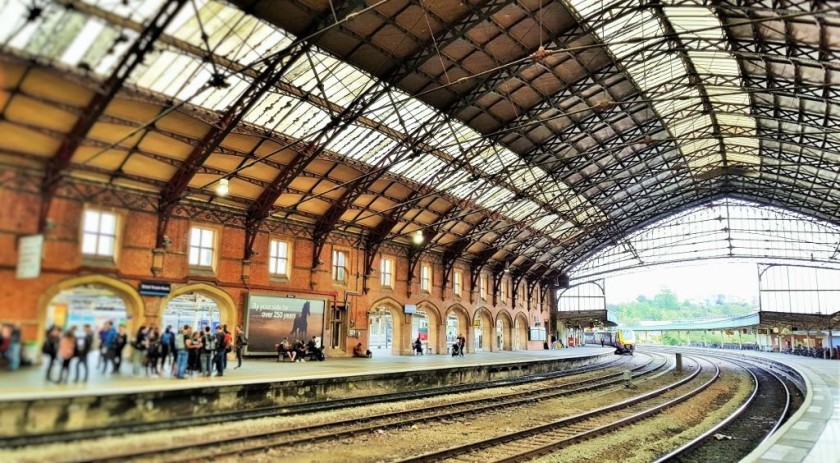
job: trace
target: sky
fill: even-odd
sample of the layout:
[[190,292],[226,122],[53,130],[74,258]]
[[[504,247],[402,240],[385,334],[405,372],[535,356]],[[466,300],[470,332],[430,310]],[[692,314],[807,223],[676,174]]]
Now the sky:
[[695,265],[669,266],[657,266],[650,269],[619,276],[605,278],[607,304],[615,304],[635,300],[640,295],[651,297],[658,293],[663,287],[671,289],[677,296],[679,300],[695,300],[700,301],[721,294],[731,296],[736,300],[750,301],[757,300],[758,290],[757,268],[755,263],[731,263],[720,262]]

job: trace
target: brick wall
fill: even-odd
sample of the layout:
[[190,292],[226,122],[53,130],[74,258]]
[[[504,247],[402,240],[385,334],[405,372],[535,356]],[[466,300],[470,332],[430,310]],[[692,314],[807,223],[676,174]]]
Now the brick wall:
[[[468,337],[468,346],[472,348],[472,332],[469,324],[478,310],[488,309],[494,323],[502,312],[508,312],[505,337],[512,336],[514,322],[518,317],[530,324],[540,308],[534,306],[530,313],[521,307],[512,308],[510,297],[493,307],[491,295],[483,302],[469,295],[469,270],[465,261],[455,264],[464,277],[462,296],[453,296],[451,276],[444,295],[441,287],[443,269],[432,255],[420,261],[410,288],[408,282],[408,264],[406,258],[384,251],[395,263],[393,288],[384,288],[380,283],[380,253],[374,261],[374,272],[367,284],[369,291],[363,295],[363,251],[346,239],[327,244],[319,259],[324,263],[315,270],[311,270],[313,243],[298,234],[271,234],[291,242],[291,271],[288,279],[278,281],[270,276],[268,270],[268,233],[259,233],[254,246],[258,253],[249,264],[243,263],[245,234],[243,229],[221,223],[173,216],[165,233],[172,242],[164,251],[162,265],[156,275],[152,270],[157,222],[155,211],[129,207],[106,194],[100,194],[87,201],[60,196],[53,201],[49,212],[50,228],[46,235],[41,277],[28,280],[18,280],[15,275],[18,238],[37,232],[40,197],[36,189],[21,187],[25,182],[0,182],[0,287],[0,321],[22,323],[26,339],[41,339],[45,322],[45,307],[61,282],[87,275],[100,275],[136,288],[141,280],[167,281],[177,289],[194,284],[205,284],[226,295],[233,301],[231,317],[240,322],[244,314],[245,297],[250,292],[284,295],[291,294],[317,296],[342,304],[346,291],[359,293],[347,297],[350,307],[342,335],[346,334],[348,326],[356,332],[357,337],[343,339],[344,345],[367,344],[368,312],[380,305],[388,307],[401,329],[400,339],[394,339],[399,353],[410,354],[411,317],[402,313],[403,304],[415,304],[429,312],[436,339],[436,352],[446,348],[444,322],[448,311],[453,310],[461,316],[460,330]],[[120,217],[119,238],[116,262],[104,263],[84,257],[80,252],[81,222],[85,206],[112,211]],[[208,226],[218,231],[218,258],[214,272],[194,272],[188,264],[189,229],[193,225]],[[348,276],[346,284],[337,284],[332,281],[331,264],[333,248],[348,252]],[[160,298],[142,296],[142,313],[138,322],[159,323],[162,310]],[[433,286],[429,292],[420,292],[419,274],[422,263],[432,264]],[[491,350],[500,350],[493,335]],[[5,172],[6,177],[25,174]],[[492,276],[487,268],[488,281],[492,283]],[[520,347],[525,349],[526,341],[521,339]]]

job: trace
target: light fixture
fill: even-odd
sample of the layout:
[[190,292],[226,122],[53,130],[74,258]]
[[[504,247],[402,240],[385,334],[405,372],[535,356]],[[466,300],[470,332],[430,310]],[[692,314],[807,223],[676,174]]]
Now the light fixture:
[[412,242],[417,245],[419,245],[423,244],[424,240],[424,236],[423,235],[422,230],[417,230],[413,233],[412,238]]
[[216,192],[217,196],[221,196],[222,197],[226,196],[229,192],[229,181],[227,178],[223,178],[221,179],[220,179],[216,188]]

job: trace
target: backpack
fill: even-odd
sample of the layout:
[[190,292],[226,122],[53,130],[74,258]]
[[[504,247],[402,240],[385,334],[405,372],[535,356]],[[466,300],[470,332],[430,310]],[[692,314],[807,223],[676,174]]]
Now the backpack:
[[161,344],[165,346],[169,346],[171,345],[172,337],[172,333],[170,332],[164,332],[161,337],[160,340]]
[[178,350],[183,350],[187,347],[185,341],[186,337],[187,336],[182,334],[175,337],[175,349]]
[[216,347],[216,336],[211,333],[204,335],[204,352],[211,352],[215,351]]

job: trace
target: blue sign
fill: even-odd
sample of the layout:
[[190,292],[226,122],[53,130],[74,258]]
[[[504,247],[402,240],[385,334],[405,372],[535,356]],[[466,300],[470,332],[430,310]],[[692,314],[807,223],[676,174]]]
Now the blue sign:
[[141,281],[138,288],[139,294],[147,296],[166,296],[170,294],[171,290],[171,284],[166,282]]

